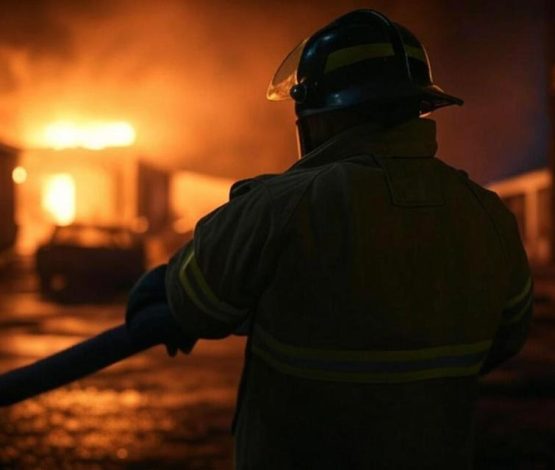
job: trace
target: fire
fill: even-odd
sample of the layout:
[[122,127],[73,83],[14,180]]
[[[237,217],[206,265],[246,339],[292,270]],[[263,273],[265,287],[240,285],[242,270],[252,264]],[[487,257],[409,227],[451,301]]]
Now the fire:
[[74,221],[76,209],[75,206],[75,181],[71,174],[67,173],[60,173],[48,177],[44,182],[42,200],[42,206],[45,211],[50,214],[56,224],[61,225],[69,225]]
[[83,148],[93,150],[98,150],[110,147],[124,147],[133,145],[136,138],[136,133],[134,128],[130,123],[122,121],[114,122],[96,122],[85,124],[79,124],[67,121],[58,121],[45,127],[43,134],[43,141],[46,146],[58,150],[68,148]]

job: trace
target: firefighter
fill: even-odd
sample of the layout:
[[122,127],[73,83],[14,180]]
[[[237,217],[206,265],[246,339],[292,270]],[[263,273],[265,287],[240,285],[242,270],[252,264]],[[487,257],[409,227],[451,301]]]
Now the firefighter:
[[277,72],[268,90],[269,100],[294,99],[301,158],[283,174],[256,177],[233,185],[229,202],[203,218],[196,226],[193,240],[150,277],[151,287],[137,286],[128,313],[128,321],[149,302],[167,302],[181,333],[169,341],[172,350],[190,351],[198,338],[218,339],[240,331],[249,335],[234,427],[236,469],[468,469],[472,467],[473,419],[480,377],[518,352],[524,343],[532,313],[532,280],[515,219],[497,196],[436,157],[436,123],[424,116],[443,106],[463,104],[433,83],[426,49],[412,33],[375,10],[357,10],[340,17],[312,35],[291,52]]

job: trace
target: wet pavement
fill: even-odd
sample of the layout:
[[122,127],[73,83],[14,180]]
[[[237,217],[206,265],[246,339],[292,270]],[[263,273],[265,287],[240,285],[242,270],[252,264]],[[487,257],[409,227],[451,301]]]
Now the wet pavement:
[[[201,341],[191,356],[168,357],[163,347],[155,348],[71,385],[8,408],[0,409],[0,469],[54,470],[69,469],[232,469],[232,442],[229,430],[235,403],[236,390],[242,366],[244,340],[237,336],[224,341]],[[0,282],[0,372],[29,363],[122,322],[124,300],[98,305],[62,306],[41,300],[34,290],[34,280],[27,278]]]
[[[233,337],[227,340],[199,342],[192,355],[169,358],[163,348],[155,348],[71,385],[0,411],[0,468],[33,470],[76,469],[232,469],[232,442],[229,430],[242,363],[244,339]],[[555,276],[543,274],[536,279],[537,313],[527,346],[519,356],[494,373],[483,383],[477,418],[477,469],[555,469]],[[28,363],[122,322],[124,299],[100,305],[63,306],[42,300],[36,292],[36,281],[29,274],[0,279],[0,373]]]

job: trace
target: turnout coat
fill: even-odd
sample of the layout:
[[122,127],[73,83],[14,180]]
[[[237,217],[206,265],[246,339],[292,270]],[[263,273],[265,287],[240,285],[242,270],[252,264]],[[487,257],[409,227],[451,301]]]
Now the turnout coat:
[[165,283],[172,312],[185,334],[193,338],[222,338],[239,330],[249,335],[234,428],[237,469],[468,469],[472,467],[473,419],[479,377],[518,352],[524,343],[532,313],[532,279],[515,219],[496,194],[471,181],[466,173],[436,159],[435,122],[419,119],[385,130],[366,124],[343,132],[310,152],[283,174],[258,177],[233,185],[230,201],[203,218],[196,227],[193,240],[170,260]]

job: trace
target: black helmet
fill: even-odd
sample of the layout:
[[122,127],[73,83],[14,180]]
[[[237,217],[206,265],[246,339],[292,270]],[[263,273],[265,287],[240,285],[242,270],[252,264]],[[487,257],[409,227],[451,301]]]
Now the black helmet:
[[371,9],[359,9],[340,17],[299,44],[286,58],[277,71],[267,91],[267,98],[274,101],[292,98],[296,101],[296,114],[301,117],[332,110],[350,108],[364,104],[398,102],[405,100],[419,100],[420,112],[425,113],[441,107],[455,104],[462,105],[462,100],[446,93],[433,82],[427,53],[420,41],[406,28],[390,21],[385,15]]

